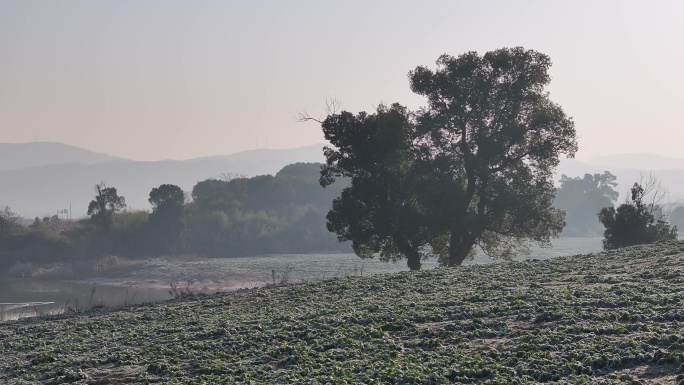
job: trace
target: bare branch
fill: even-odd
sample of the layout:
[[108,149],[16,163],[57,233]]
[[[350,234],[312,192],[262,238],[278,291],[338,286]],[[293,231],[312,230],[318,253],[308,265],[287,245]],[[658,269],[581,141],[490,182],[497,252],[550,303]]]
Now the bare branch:
[[[326,113],[328,116],[337,114],[341,106],[341,102],[336,98],[334,97],[325,99]],[[324,120],[319,114],[318,118],[312,116],[305,110],[302,112],[298,112],[295,120],[298,122],[302,122],[313,121],[322,124]]]
[[305,109],[303,112],[299,112],[297,113],[297,117],[294,119],[298,122],[302,122],[313,121],[318,123],[321,124],[323,123],[323,119],[319,116],[318,118],[311,117],[308,112]]
[[670,194],[669,189],[664,186],[656,176],[654,172],[642,173],[640,175],[640,184],[644,191],[644,196],[648,200],[645,202],[650,214],[654,215],[655,219],[667,221],[671,213],[674,204],[670,200]]
[[336,115],[339,110],[341,106],[341,101],[336,98],[337,97],[333,97],[325,100],[326,108],[326,113],[329,115]]

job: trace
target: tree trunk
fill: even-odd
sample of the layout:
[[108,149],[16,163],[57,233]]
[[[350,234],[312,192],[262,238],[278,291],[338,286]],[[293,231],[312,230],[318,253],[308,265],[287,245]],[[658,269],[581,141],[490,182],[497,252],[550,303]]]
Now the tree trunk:
[[405,255],[407,259],[407,264],[411,271],[415,271],[420,270],[421,266],[421,258],[420,254],[417,249],[411,246],[408,242],[404,241],[405,242],[397,242],[396,245],[401,253]]
[[405,254],[407,258],[407,264],[411,271],[417,271],[421,269],[421,264],[420,255],[417,251],[413,250],[410,250],[409,252]]
[[475,243],[475,237],[470,234],[460,235],[454,234],[452,231],[450,244],[449,255],[448,267],[460,266],[463,262],[470,252]]

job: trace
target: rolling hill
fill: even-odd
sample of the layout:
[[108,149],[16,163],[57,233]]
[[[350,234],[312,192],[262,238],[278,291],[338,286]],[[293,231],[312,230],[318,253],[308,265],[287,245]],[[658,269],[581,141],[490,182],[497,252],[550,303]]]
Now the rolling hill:
[[27,143],[0,143],[0,172],[41,166],[63,164],[81,164],[90,165],[116,162],[129,161],[127,159],[115,157],[100,153],[94,152],[74,146],[53,142],[29,142]]

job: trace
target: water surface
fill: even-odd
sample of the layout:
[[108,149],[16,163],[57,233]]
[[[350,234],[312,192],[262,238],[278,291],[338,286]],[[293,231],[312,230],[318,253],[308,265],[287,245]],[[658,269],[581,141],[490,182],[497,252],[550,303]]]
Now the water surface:
[[27,316],[57,314],[67,311],[78,311],[99,306],[118,306],[157,301],[172,298],[167,288],[117,285],[101,285],[86,283],[55,281],[45,281],[26,279],[0,279],[0,321],[15,319]]
[[[357,275],[368,275],[397,272],[408,270],[405,261],[394,263],[385,263],[375,259],[362,259],[352,254],[303,254],[299,255],[275,255],[191,261],[152,260],[123,277],[112,279],[97,278],[82,282],[49,282],[26,279],[0,279],[0,320],[16,319],[20,317],[63,312],[67,310],[87,309],[96,306],[118,306],[163,300],[173,298],[169,292],[171,284],[183,288],[188,285],[193,292],[211,293],[285,282],[314,281],[329,278]],[[530,254],[515,259],[521,260],[530,258],[545,259],[560,256],[597,252],[601,250],[601,238],[560,238],[553,241],[553,248],[533,248]],[[483,264],[495,262],[483,254],[479,254],[472,260],[464,264]],[[424,270],[439,267],[435,260],[423,261]]]

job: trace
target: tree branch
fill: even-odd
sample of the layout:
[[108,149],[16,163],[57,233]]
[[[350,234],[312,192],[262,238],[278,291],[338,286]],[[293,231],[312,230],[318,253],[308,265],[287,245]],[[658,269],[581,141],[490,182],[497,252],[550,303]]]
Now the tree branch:
[[[336,98],[325,98],[326,112],[328,116],[337,114],[341,106],[341,102]],[[318,118],[313,117],[305,110],[302,112],[298,112],[295,120],[298,122],[302,122],[313,121],[318,123],[322,125],[324,120],[319,114]]]
[[647,205],[650,214],[654,215],[655,218],[658,213],[656,220],[667,220],[671,213],[673,204],[669,200],[669,189],[663,186],[660,181],[653,172],[640,173],[640,185],[644,188],[643,197],[649,197]]

